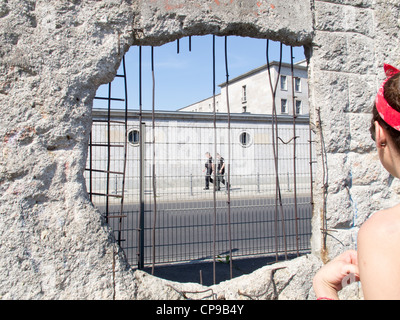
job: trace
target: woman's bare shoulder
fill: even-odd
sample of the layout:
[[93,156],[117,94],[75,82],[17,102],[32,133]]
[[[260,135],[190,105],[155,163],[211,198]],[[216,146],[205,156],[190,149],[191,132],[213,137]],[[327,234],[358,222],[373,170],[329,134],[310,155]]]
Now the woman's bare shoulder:
[[360,277],[363,287],[364,296],[368,299],[400,299],[400,275],[398,271],[400,267],[400,204],[395,207],[377,212],[364,223],[360,229],[358,235],[358,262],[360,273]]
[[380,238],[380,240],[392,240],[396,237],[400,239],[400,204],[391,208],[383,210],[377,212],[368,219],[361,227],[359,233],[360,238],[367,237],[371,240],[376,237]]

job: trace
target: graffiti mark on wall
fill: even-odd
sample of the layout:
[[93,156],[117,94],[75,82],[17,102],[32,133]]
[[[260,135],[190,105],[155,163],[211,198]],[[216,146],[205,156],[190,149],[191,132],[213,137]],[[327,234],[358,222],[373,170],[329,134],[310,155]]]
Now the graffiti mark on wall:
[[215,0],[215,2],[217,5],[221,5],[221,1],[222,3],[223,4],[231,4],[235,1],[233,0],[227,0],[223,1]]

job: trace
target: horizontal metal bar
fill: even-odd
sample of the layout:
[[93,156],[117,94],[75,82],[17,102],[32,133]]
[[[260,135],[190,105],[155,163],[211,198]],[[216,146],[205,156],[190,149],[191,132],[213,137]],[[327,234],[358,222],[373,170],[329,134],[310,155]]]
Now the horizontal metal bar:
[[108,215],[107,218],[125,218],[128,216],[126,215],[110,215],[112,216]]
[[124,145],[107,144],[90,144],[89,142],[89,146],[96,147],[109,147],[107,146],[114,147],[124,147]]
[[122,196],[120,195],[105,194],[103,193],[89,193],[89,194],[97,196],[104,196],[109,197],[122,198]]
[[103,97],[94,97],[94,99],[99,100],[105,100],[109,101],[107,100],[114,101],[125,101],[125,99],[119,98]]
[[94,169],[86,168],[85,171],[97,172],[106,173],[119,174],[123,175],[124,174],[123,172],[111,171],[96,169]]
[[125,124],[125,122],[123,121],[112,120],[102,119],[96,119],[92,120],[92,122],[101,123],[106,123],[111,122],[109,123]]

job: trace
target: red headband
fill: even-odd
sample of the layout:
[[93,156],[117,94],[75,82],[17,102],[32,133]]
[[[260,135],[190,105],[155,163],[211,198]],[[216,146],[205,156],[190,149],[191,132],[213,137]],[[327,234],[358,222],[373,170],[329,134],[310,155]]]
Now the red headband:
[[377,110],[382,119],[390,126],[396,130],[400,132],[400,113],[392,108],[384,98],[384,85],[391,77],[400,72],[399,70],[387,64],[384,64],[384,68],[387,78],[383,83],[380,88],[377,94],[375,102]]

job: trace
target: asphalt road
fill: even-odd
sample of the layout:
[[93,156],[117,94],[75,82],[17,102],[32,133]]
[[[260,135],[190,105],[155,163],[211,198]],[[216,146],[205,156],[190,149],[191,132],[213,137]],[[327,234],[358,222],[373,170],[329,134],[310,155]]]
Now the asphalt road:
[[[235,199],[231,201],[230,216],[230,224],[226,200],[217,201],[215,209],[213,201],[205,200],[178,202],[157,202],[156,230],[153,234],[154,213],[153,206],[147,203],[144,207],[144,242],[143,251],[145,267],[151,265],[153,258],[152,242],[155,235],[155,256],[158,273],[167,278],[167,274],[173,275],[179,270],[177,275],[181,282],[185,273],[192,280],[193,276],[199,280],[200,276],[200,270],[203,270],[203,282],[209,280],[208,272],[214,253],[214,247],[219,270],[224,270],[229,267],[230,252],[234,259],[236,267],[234,273],[241,274],[251,271],[253,265],[275,261],[277,251],[280,259],[284,259],[290,255],[308,251],[311,232],[311,206],[309,197],[297,197],[297,225],[296,222],[293,198],[283,198],[282,207],[278,206],[276,211],[275,200],[271,198]],[[139,212],[140,204],[124,204],[124,213],[126,217],[121,220],[121,228],[119,224],[120,218],[110,218],[109,222],[127,257],[130,264],[135,268],[138,263],[137,259],[139,232]],[[120,215],[120,206],[109,206],[109,216]],[[184,263],[179,266],[175,264],[171,274],[170,263]],[[105,213],[105,208],[98,205],[99,210]]]

